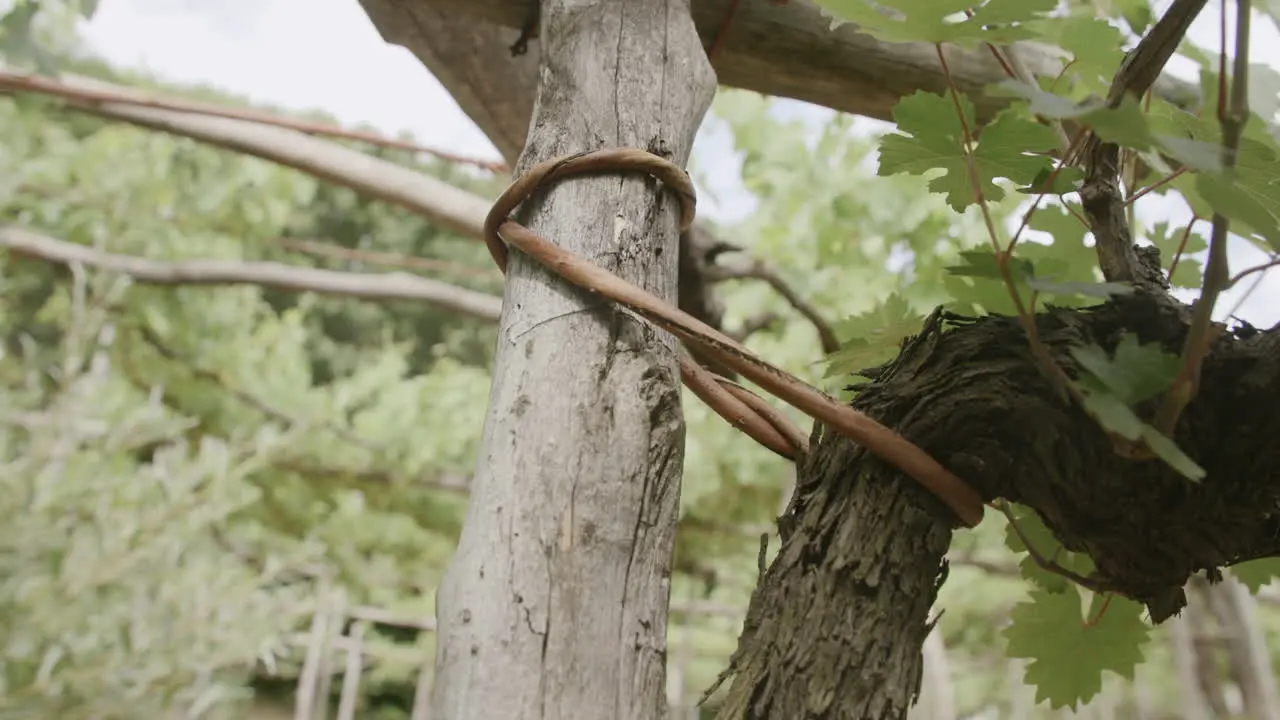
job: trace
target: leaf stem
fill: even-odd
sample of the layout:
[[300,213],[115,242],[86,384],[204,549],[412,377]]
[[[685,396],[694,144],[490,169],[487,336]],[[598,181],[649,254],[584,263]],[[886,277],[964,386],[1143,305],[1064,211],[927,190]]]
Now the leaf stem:
[[1200,220],[1198,216],[1193,215],[1183,232],[1178,248],[1170,265],[1168,273],[1168,280],[1172,286],[1172,281],[1173,275],[1184,253],[1192,230],[1196,222]]
[[[1059,161],[1044,182],[1045,188],[1051,188],[1054,181],[1063,169],[1067,167],[1065,158],[1071,155],[1078,147],[1082,145],[1087,137],[1088,129],[1081,126],[1074,138],[1067,145],[1063,152],[1063,160]],[[1042,191],[1037,196],[1032,205],[1024,215],[1018,229],[1004,251],[1011,254],[1022,234],[1029,225],[1030,220],[1038,209],[1047,192]]]
[[1151,185],[1136,191],[1125,200],[1125,205],[1131,205],[1137,200],[1149,193],[1167,184],[1188,171],[1187,167],[1183,166]]
[[1047,557],[1037,550],[1020,526],[1014,516],[1007,501],[989,504],[993,508],[1002,513],[1018,538],[1027,549],[1028,555],[1042,570],[1059,576],[1080,586],[1095,592],[1105,592],[1104,588],[1096,581],[1061,566],[1054,560]]
[[1047,347],[1039,337],[1034,315],[1028,309],[1019,293],[1011,273],[1009,260],[1012,254],[1003,248],[982,189],[981,180],[973,150],[975,140],[941,44],[934,44],[951,97],[962,127],[965,158],[971,184],[988,232],[1001,276],[1013,302],[1019,319],[1027,336],[1030,351],[1039,365],[1056,384],[1061,395],[1065,397],[1078,395],[1078,391],[1072,384],[1064,371],[1053,358]]
[[1280,265],[1280,256],[1273,256],[1271,260],[1260,265],[1252,267],[1240,272],[1233,276],[1228,283],[1227,287],[1232,287],[1248,276],[1255,273],[1264,272]]

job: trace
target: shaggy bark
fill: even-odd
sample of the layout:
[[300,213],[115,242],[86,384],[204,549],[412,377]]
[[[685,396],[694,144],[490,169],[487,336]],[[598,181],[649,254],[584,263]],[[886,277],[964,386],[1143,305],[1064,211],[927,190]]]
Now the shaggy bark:
[[732,668],[737,674],[717,717],[737,719],[904,718],[920,687],[923,643],[930,627],[926,616],[935,598],[951,533],[948,511],[922,489],[875,460],[844,437],[817,430],[787,513],[780,520],[783,546],[752,599]]
[[[1185,413],[1175,439],[1208,473],[1203,482],[1191,483],[1158,460],[1138,461],[1121,458],[1095,420],[1057,394],[1031,357],[1017,319],[992,316],[976,320],[935,316],[894,362],[869,374],[876,379],[861,387],[854,404],[912,440],[991,498],[1003,497],[1033,507],[1068,549],[1089,553],[1097,565],[1096,583],[1145,603],[1154,622],[1162,622],[1186,604],[1182,588],[1193,572],[1217,576],[1217,569],[1246,560],[1280,554],[1280,458],[1273,439],[1280,433],[1280,418],[1273,410],[1280,394],[1280,332],[1245,329],[1221,336],[1205,363],[1201,391]],[[802,467],[795,500],[779,522],[784,544],[752,600],[733,668],[736,675],[720,718],[903,718],[919,683],[921,642],[953,521],[936,500],[841,437],[824,434]],[[1085,310],[1053,309],[1037,317],[1040,335],[1069,374],[1077,372],[1068,349],[1090,341],[1112,349],[1126,330],[1176,353],[1186,334],[1189,309],[1163,296],[1142,293]]]
[[[664,718],[667,608],[684,436],[673,339],[558,278],[517,252],[510,258],[489,409],[467,517],[458,549],[438,593],[439,634],[432,716],[446,720],[478,718]],[[541,83],[522,166],[584,150],[615,146],[647,148],[683,164],[715,87],[684,0],[549,0],[543,3]],[[536,195],[520,212],[528,228],[672,302],[676,295],[678,201],[646,176],[628,175],[569,178]]]

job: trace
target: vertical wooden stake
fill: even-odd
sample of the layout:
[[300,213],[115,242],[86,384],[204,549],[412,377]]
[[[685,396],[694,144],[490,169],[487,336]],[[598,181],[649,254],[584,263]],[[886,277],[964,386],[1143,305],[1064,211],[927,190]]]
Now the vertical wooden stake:
[[[649,720],[666,717],[665,658],[672,552],[684,449],[684,427],[674,339],[575,289],[515,252],[509,266],[488,415],[460,546],[438,592],[439,631],[432,717],[439,720],[599,718]],[[539,89],[527,145],[516,172],[544,159],[605,147],[634,147],[665,155],[683,165],[715,89],[715,80],[684,0],[544,0],[541,7]],[[647,176],[621,174],[572,178],[552,186],[521,208],[520,222],[545,237],[675,303],[678,201]]]

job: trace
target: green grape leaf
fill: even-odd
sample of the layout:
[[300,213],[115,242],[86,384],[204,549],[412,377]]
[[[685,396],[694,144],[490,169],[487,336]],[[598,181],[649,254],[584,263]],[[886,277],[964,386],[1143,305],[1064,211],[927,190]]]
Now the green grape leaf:
[[1132,409],[1132,405],[1154,397],[1172,384],[1180,369],[1180,359],[1155,345],[1140,345],[1132,334],[1127,334],[1118,345],[1114,356],[1110,357],[1096,344],[1071,349],[1072,354],[1084,372],[1079,382],[1085,408],[1107,431],[1132,441],[1141,439],[1151,451],[1190,481],[1197,482],[1205,476],[1205,471],[1179,448],[1175,442],[1141,419]]
[[1247,191],[1243,184],[1220,175],[1201,173],[1196,175],[1195,184],[1196,191],[1216,212],[1247,227],[1265,238],[1273,250],[1280,251],[1280,218],[1253,194]]
[[849,375],[885,362],[896,355],[904,339],[919,332],[922,324],[923,317],[913,310],[904,297],[894,292],[882,303],[868,312],[846,318],[835,325],[833,329],[842,342],[841,348],[827,357],[825,377]]
[[1160,134],[1155,134],[1155,139],[1160,148],[1164,153],[1180,162],[1193,170],[1213,173],[1222,171],[1222,151],[1220,145],[1203,141]]
[[1085,15],[1074,15],[1069,17],[1048,19],[1036,22],[1034,26],[1043,40],[1054,43],[1073,56],[1068,70],[1075,74],[1088,73],[1089,86],[1101,91],[1109,87],[1110,81],[1123,59],[1125,38],[1119,30],[1104,19]]
[[988,91],[992,95],[1022,98],[1030,102],[1029,110],[1032,114],[1049,119],[1070,119],[1092,129],[1102,140],[1136,150],[1143,150],[1159,145],[1141,106],[1137,102],[1127,96],[1117,108],[1107,108],[1101,99],[1094,98],[1079,103],[1071,99],[1016,80],[1005,80],[990,87]]
[[[951,99],[921,90],[900,101],[893,111],[899,132],[887,135],[881,139],[878,175],[885,176],[901,173],[923,175],[940,170],[943,174],[930,180],[929,190],[945,195],[949,205],[958,212],[976,202],[965,155],[964,129]],[[982,192],[989,201],[997,202],[1005,196],[1004,190],[993,183],[995,178],[1002,177],[1024,185],[1031,184],[1052,163],[1047,156],[1028,154],[1037,151],[1046,151],[1056,146],[1057,140],[1052,130],[1010,110],[1002,113],[982,131],[974,151],[974,158]],[[974,127],[974,107],[966,97],[961,99],[961,109],[969,126]]]
[[[995,254],[989,249],[963,250],[960,255],[963,264],[947,266],[946,270],[953,275],[1001,280],[1003,276],[999,268]],[[1034,267],[1029,261],[1016,257],[1010,257],[1009,262],[1009,274],[1016,281],[1028,281],[1034,277]]]
[[1083,397],[1083,403],[1087,412],[1092,416],[1108,431],[1129,440],[1137,440],[1142,434],[1144,423],[1124,400],[1095,383],[1082,382],[1081,385],[1085,390]]
[[[1060,282],[1097,283],[1101,279],[1097,266],[1096,251],[1085,244],[1086,227],[1077,216],[1061,205],[1055,204],[1041,209],[1033,215],[1029,223],[1030,229],[1052,236],[1052,243],[1046,244],[1031,239],[1019,243],[1015,251],[1015,255],[1033,263],[1038,278]],[[1076,203],[1067,203],[1074,208]]]
[[1059,196],[1078,191],[1085,177],[1084,171],[1076,167],[1061,168],[1055,173],[1053,167],[1045,167],[1040,170],[1030,184],[1018,189],[1018,193],[1029,194],[1042,194]]
[[1133,290],[1132,286],[1124,283],[1091,283],[1071,281],[1060,282],[1036,278],[1028,282],[1031,288],[1042,294],[1069,295],[1079,295],[1088,297],[1109,298],[1116,296],[1132,294]]
[[1200,288],[1202,279],[1202,269],[1201,262],[1191,256],[1207,249],[1207,242],[1201,234],[1187,233],[1187,226],[1177,227],[1165,222],[1155,224],[1147,234],[1148,239],[1160,250],[1162,260],[1166,266],[1172,265],[1174,258],[1179,257],[1170,283],[1176,287],[1191,288]]
[[1153,426],[1144,424],[1142,430],[1142,438],[1148,448],[1175,470],[1192,482],[1198,482],[1206,476],[1206,471],[1178,447],[1176,443]]
[[1280,29],[1280,0],[1262,0],[1256,8],[1262,12],[1271,19],[1278,29]]
[[1167,352],[1157,344],[1140,344],[1134,334],[1126,333],[1117,345],[1113,354],[1109,356],[1101,347],[1095,344],[1072,348],[1071,353],[1078,363],[1124,403],[1131,405],[1150,399],[1171,386],[1181,367],[1181,361],[1177,356]]
[[1119,11],[1119,15],[1126,23],[1134,34],[1142,36],[1155,20],[1154,13],[1149,0],[1118,0],[1112,5]]
[[1220,139],[1220,126],[1216,123],[1189,112],[1165,100],[1153,97],[1146,110],[1147,120],[1153,132],[1176,137],[1184,137],[1204,141],[1217,146]]
[[[1032,216],[1028,226],[1032,229],[1047,233],[1054,238],[1054,245],[1070,245],[1084,248],[1084,238],[1089,229],[1065,207],[1058,205],[1051,205],[1040,209]],[[1094,253],[1089,250],[1089,265],[1095,264]],[[1078,209],[1078,205],[1071,203],[1067,204],[1073,206]]]
[[[864,0],[815,0],[821,9],[834,19],[833,28],[842,23],[851,23],[859,26],[859,30],[885,42],[913,42],[946,43],[972,48],[981,43],[1003,45],[1033,37],[1035,33],[1025,24],[1042,17],[1056,7],[1056,0],[904,0],[878,0],[873,4]],[[967,10],[973,10],[973,15],[965,20],[956,18]]]
[[1270,64],[1250,63],[1248,73],[1248,104],[1251,111],[1264,120],[1274,118],[1280,111],[1280,75]]
[[1230,573],[1246,586],[1251,592],[1256,594],[1259,589],[1268,585],[1278,577],[1280,577],[1280,558],[1262,558],[1241,563],[1231,566]]
[[1090,611],[1091,623],[1087,625],[1082,613],[1080,592],[1074,585],[1068,585],[1063,592],[1054,593],[1042,588],[1032,588],[1027,601],[1019,602],[1010,613],[1011,625],[1002,632],[1007,641],[1007,656],[1030,660],[1024,676],[1024,681],[1035,687],[1037,702],[1048,702],[1052,708],[1075,707],[1097,695],[1101,691],[1103,671],[1108,671],[1132,680],[1136,667],[1143,659],[1143,649],[1149,638],[1149,629],[1141,619],[1142,605],[1119,596],[1095,596]]

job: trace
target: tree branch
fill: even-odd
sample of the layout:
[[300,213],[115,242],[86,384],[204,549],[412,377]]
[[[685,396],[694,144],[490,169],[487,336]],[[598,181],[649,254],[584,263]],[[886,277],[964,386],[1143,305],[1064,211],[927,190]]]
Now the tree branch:
[[404,273],[355,273],[296,267],[277,263],[217,260],[161,261],[110,253],[81,245],[52,238],[12,226],[0,226],[0,246],[22,255],[66,266],[78,264],[128,275],[138,282],[156,285],[209,285],[252,284],[294,291],[304,291],[374,300],[409,300],[427,302],[486,321],[496,321],[501,309],[501,298]]
[[[295,130],[310,135],[318,135],[358,141],[381,147],[400,149],[433,156],[451,163],[471,165],[495,173],[507,173],[511,170],[503,163],[460,155],[405,140],[390,138],[374,132],[345,129],[333,124],[316,122],[249,109],[216,105],[185,100],[139,97],[130,102],[143,107],[173,110],[193,114],[244,120],[259,124]],[[52,79],[28,73],[0,71],[0,87],[8,91],[27,91],[64,97],[69,89]],[[72,90],[72,97],[87,102],[120,102],[119,96],[112,91]]]
[[[1082,152],[1087,170],[1087,177],[1079,192],[1083,207],[1095,238],[1100,268],[1107,282],[1132,282],[1148,288],[1164,288],[1164,279],[1158,267],[1145,267],[1134,246],[1119,176],[1119,147],[1113,143],[1105,143],[1093,134]],[[1108,96],[1107,105],[1117,109],[1126,97],[1140,97],[1145,94],[1169,60],[1191,24],[1207,0],[1176,0],[1136,47],[1128,53],[1114,79]]]
[[713,283],[731,279],[757,279],[766,283],[771,287],[812,324],[818,333],[823,352],[829,354],[839,350],[839,342],[833,330],[817,310],[783,279],[776,269],[758,258],[746,264],[734,266],[718,266],[710,270],[710,277]]
[[[395,204],[469,238],[481,239],[483,219],[489,209],[490,201],[413,170],[333,143],[280,127],[265,126],[255,122],[147,106],[150,95],[137,90],[80,76],[61,75],[56,83],[45,83],[39,92],[55,94],[71,107],[103,117],[186,137],[290,167],[372,198]],[[696,225],[682,235],[679,256],[679,307],[715,328],[721,328],[723,309],[705,276],[720,244],[706,228]],[[724,377],[733,377],[729,370],[711,363],[708,368]],[[694,353],[699,360],[705,362],[702,353]],[[121,101],[103,100],[111,96]]]
[[[884,42],[875,39],[846,24],[832,30],[830,21],[811,2],[792,0],[784,5],[765,2],[741,2],[714,61],[720,84],[800,100],[844,112],[890,121],[897,100],[918,90],[942,94],[947,88],[932,44]],[[435,45],[429,29],[439,24],[442,14],[461,26],[465,20],[480,21],[478,32],[496,36],[495,28],[504,28],[513,40],[527,20],[530,0],[360,0],[367,14],[388,42],[408,48],[434,72],[463,67],[449,61],[448,46]],[[947,59],[960,91],[973,94],[980,118],[988,119],[1009,102],[1008,98],[986,97],[981,88],[1006,77],[1005,71],[986,48],[966,51],[948,48]],[[1027,71],[1043,77],[1056,75],[1065,63],[1065,52],[1030,42],[1014,46]],[[710,46],[734,0],[690,0],[692,14],[705,47]],[[1197,86],[1164,75],[1154,84],[1157,95],[1182,107],[1194,107],[1200,100]],[[542,48],[534,42],[527,54],[510,64],[508,78],[517,76],[525,87],[536,87],[536,59]],[[464,106],[477,107],[461,95],[459,85],[447,85]],[[506,52],[480,40],[475,46],[491,53]],[[478,72],[459,72],[454,78],[478,78]],[[487,133],[492,129],[476,120]]]
[[289,250],[313,256],[342,259],[354,262],[434,272],[442,272],[489,279],[494,279],[496,275],[491,267],[479,268],[450,261],[344,247],[334,243],[282,236],[274,239],[276,243]]
[[[329,182],[349,188],[363,195],[398,205],[463,235],[478,239],[482,236],[481,227],[490,203],[484,199],[409,168],[293,130],[253,122],[145,106],[151,95],[137,90],[80,76],[62,75],[58,78],[59,96],[72,107],[103,117],[190,138],[293,168]],[[98,96],[106,91],[125,102],[103,101]]]

